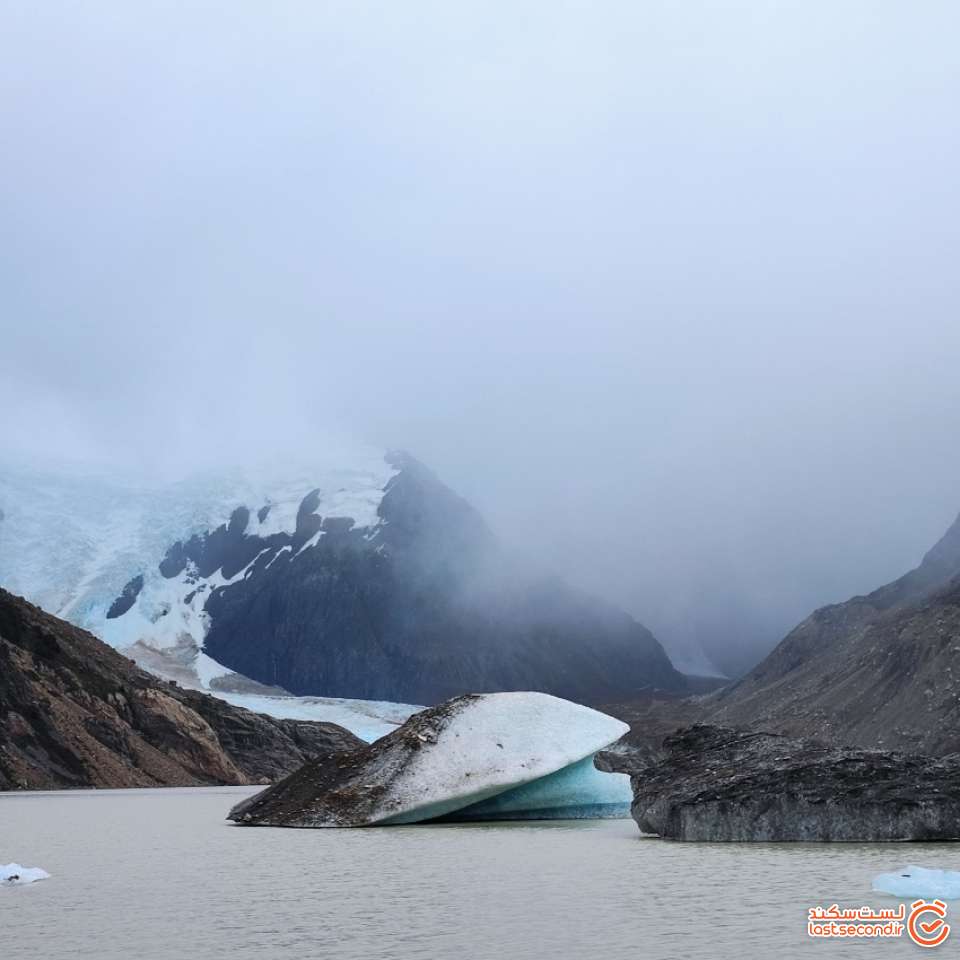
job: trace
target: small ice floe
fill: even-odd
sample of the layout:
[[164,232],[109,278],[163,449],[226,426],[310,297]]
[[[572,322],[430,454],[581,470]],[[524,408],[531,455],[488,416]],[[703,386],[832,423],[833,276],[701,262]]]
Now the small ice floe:
[[898,871],[879,875],[874,878],[872,886],[874,891],[905,898],[940,899],[960,899],[960,872],[926,868],[913,865],[908,865]]
[[0,863],[0,886],[22,885],[49,878],[50,874],[40,868],[32,868],[24,867],[16,863],[11,863],[4,865]]

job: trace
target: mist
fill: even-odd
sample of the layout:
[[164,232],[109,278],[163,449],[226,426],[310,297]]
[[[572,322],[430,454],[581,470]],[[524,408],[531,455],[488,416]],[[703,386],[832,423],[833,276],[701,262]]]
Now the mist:
[[0,422],[7,458],[93,461],[168,476],[247,457],[294,455],[333,433],[410,451],[474,504],[511,548],[625,608],[650,627],[680,664],[741,672],[815,607],[874,587],[913,566],[960,510],[958,119],[960,14],[952,3],[619,3],[137,3],[8,3],[0,36],[2,322]]

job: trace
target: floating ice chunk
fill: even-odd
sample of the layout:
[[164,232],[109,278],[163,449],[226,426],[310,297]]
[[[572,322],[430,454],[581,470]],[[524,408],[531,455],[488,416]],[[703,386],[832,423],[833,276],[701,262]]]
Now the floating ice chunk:
[[[407,824],[438,818],[474,806],[472,819],[528,819],[565,806],[567,813],[551,812],[550,816],[587,816],[590,810],[630,800],[626,779],[592,769],[592,754],[620,738],[629,728],[623,722],[583,706],[542,693],[509,692],[462,696],[417,713],[393,733],[349,755],[310,762],[288,778],[234,807],[229,818],[250,825],[323,827]],[[505,793],[513,794],[485,811],[482,802]]]
[[926,868],[913,865],[907,865],[899,871],[879,875],[874,878],[872,886],[874,891],[884,893],[903,898],[943,899],[960,899],[960,872]]
[[40,868],[28,868],[16,863],[10,863],[5,865],[0,864],[0,886],[23,885],[49,878],[50,874]]

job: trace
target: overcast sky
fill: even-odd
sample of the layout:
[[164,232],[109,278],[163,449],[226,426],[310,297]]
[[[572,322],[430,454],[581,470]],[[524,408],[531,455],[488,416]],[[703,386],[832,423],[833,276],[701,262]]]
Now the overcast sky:
[[675,651],[700,642],[732,670],[818,605],[872,588],[911,567],[960,510],[958,103],[960,99],[960,11],[954,2],[671,2],[237,2],[12,2],[0,22],[0,288],[2,299],[0,430],[8,454],[108,458],[161,471],[305,445],[331,428],[415,453],[482,510],[506,541],[637,614]]

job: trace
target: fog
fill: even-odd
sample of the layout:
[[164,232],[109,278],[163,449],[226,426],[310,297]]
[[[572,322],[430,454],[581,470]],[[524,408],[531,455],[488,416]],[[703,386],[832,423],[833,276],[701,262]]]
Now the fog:
[[2,369],[0,427],[7,456],[94,459],[164,474],[249,456],[283,456],[335,431],[412,452],[482,510],[497,533],[517,550],[636,614],[683,663],[701,647],[720,669],[740,671],[815,607],[879,585],[914,565],[960,510],[958,101],[960,13],[952,2],[474,2],[90,3],[7,3],[0,35]]

